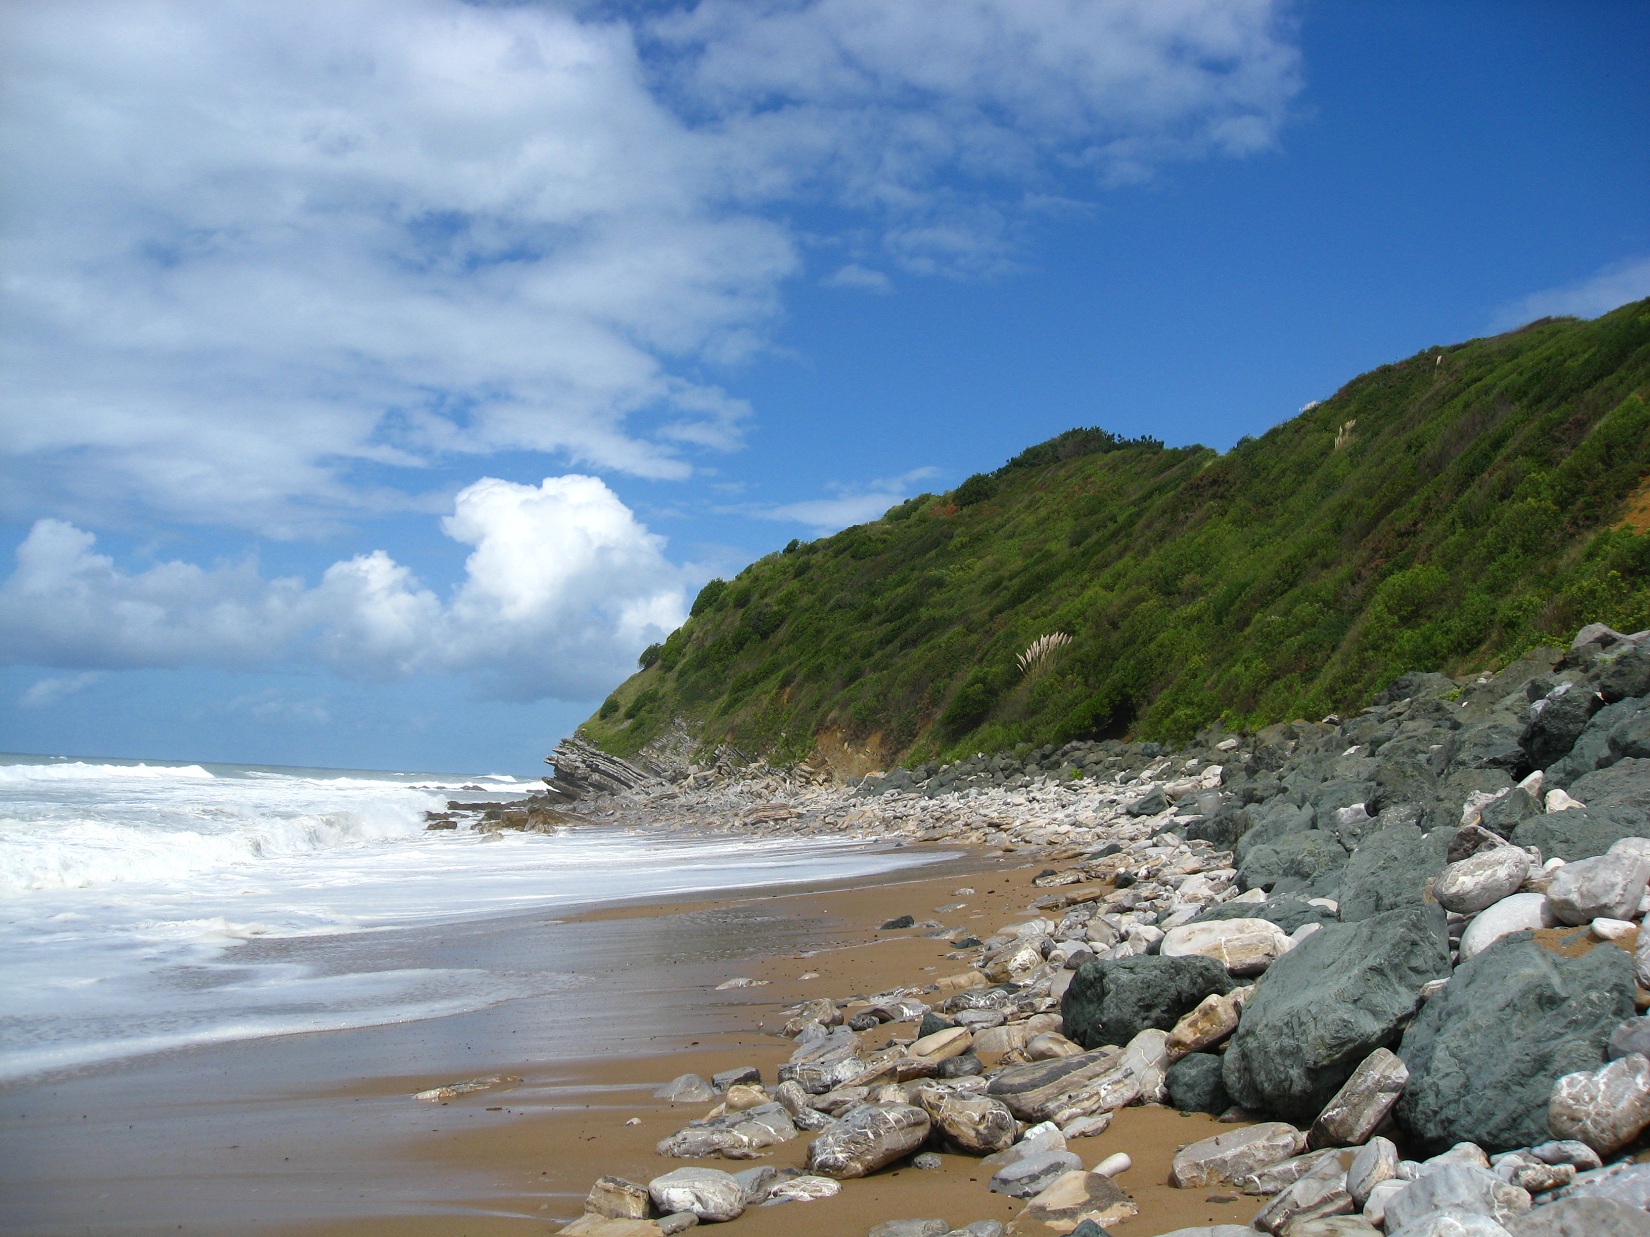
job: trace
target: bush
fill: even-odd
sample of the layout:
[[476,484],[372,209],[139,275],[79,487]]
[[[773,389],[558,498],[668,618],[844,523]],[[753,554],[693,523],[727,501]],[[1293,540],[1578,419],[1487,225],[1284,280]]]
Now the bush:
[[644,649],[638,658],[638,666],[644,670],[649,668],[658,662],[663,652],[663,644],[655,642]]
[[729,587],[727,581],[720,578],[715,578],[706,583],[697,595],[690,609],[690,617],[696,617],[714,610]]
[[960,508],[972,506],[986,501],[995,496],[998,490],[998,485],[994,477],[984,473],[971,475],[953,492],[952,501]]

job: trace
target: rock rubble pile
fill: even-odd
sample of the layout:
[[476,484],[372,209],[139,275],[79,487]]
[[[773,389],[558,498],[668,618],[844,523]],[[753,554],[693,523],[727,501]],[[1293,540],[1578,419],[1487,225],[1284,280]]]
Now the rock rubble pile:
[[[1233,1237],[1258,1230],[1287,1237],[1527,1237],[1650,1234],[1650,1165],[1630,1161],[1650,1122],[1650,936],[1650,642],[1593,626],[1568,651],[1538,650],[1497,674],[1462,683],[1432,674],[1405,675],[1357,717],[1271,727],[1251,737],[1207,732],[1185,751],[1116,743],[1083,744],[826,787],[807,770],[656,780],[583,802],[584,817],[657,828],[657,823],[902,840],[969,842],[1048,855],[1031,915],[982,941],[933,921],[911,926],[952,940],[961,970],[938,981],[861,998],[815,999],[788,1011],[794,1051],[775,1079],[677,1079],[670,1093],[721,1102],[658,1147],[659,1155],[744,1160],[811,1133],[806,1169],[677,1169],[643,1185],[604,1177],[567,1233],[587,1237],[661,1232],[834,1195],[847,1182],[937,1148],[982,1157],[992,1191],[1027,1201],[1009,1232],[1095,1234],[1137,1212],[1124,1186],[1129,1158],[1081,1151],[1127,1105],[1162,1104],[1219,1114],[1234,1128],[1178,1150],[1171,1185],[1254,1196],[1254,1225],[1179,1230],[1175,1237]],[[992,1237],[1000,1224],[909,1220],[872,1233]]]

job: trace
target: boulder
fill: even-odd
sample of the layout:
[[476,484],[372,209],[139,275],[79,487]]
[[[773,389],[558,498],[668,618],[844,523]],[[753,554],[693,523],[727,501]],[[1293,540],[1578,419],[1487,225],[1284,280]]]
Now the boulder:
[[1650,858],[1638,853],[1622,852],[1605,854],[1565,864],[1554,872],[1546,894],[1553,913],[1562,924],[1581,925],[1601,917],[1624,919],[1633,914],[1650,880]]
[[928,1136],[931,1125],[929,1115],[921,1107],[897,1103],[873,1103],[854,1108],[819,1134],[809,1148],[807,1165],[809,1172],[841,1180],[865,1176],[919,1149]]
[[1643,835],[1648,831],[1642,817],[1628,818],[1625,813],[1619,816],[1609,810],[1584,807],[1551,812],[1523,821],[1513,832],[1511,839],[1515,845],[1540,851],[1543,856],[1572,862],[1605,853],[1614,843],[1623,838]]
[[1304,1137],[1298,1129],[1283,1122],[1268,1122],[1224,1132],[1182,1147],[1174,1156],[1169,1183],[1178,1188],[1197,1188],[1220,1182],[1232,1182],[1269,1165],[1296,1155],[1304,1147]]
[[790,1141],[798,1136],[798,1130],[785,1108],[780,1103],[768,1102],[752,1108],[694,1122],[658,1143],[655,1150],[659,1155],[680,1158],[704,1158],[717,1155],[731,1159],[749,1159],[767,1147]]
[[1393,1040],[1417,1007],[1422,986],[1450,974],[1445,912],[1434,904],[1383,912],[1357,922],[1327,926],[1308,937],[1276,962],[1256,987],[1225,1053],[1224,1080],[1236,1104],[1302,1122],[1313,1120],[1368,1054]]
[[1347,1172],[1347,1187],[1356,1208],[1362,1210],[1375,1185],[1398,1176],[1400,1157],[1395,1144],[1388,1139],[1376,1136],[1362,1146],[1353,1157]]
[[1167,1030],[1211,993],[1226,994],[1234,985],[1224,966],[1214,959],[1198,956],[1170,957],[1144,955],[1121,959],[1102,959],[1081,964],[1060,1003],[1065,1035],[1089,1050],[1104,1045],[1126,1043],[1145,1028]]
[[1254,846],[1240,862],[1237,871],[1237,883],[1244,889],[1260,888],[1275,893],[1292,893],[1311,896],[1333,890],[1347,861],[1347,852],[1331,834],[1316,829],[1288,835],[1270,843]]
[[1532,892],[1515,894],[1501,900],[1478,914],[1467,927],[1459,941],[1458,960],[1464,963],[1498,940],[1515,933],[1551,927],[1556,924],[1544,894]]
[[1168,931],[1160,944],[1159,953],[1165,957],[1201,956],[1216,959],[1232,974],[1238,976],[1257,976],[1289,948],[1289,936],[1269,920],[1257,918],[1235,918],[1220,921],[1186,924]]
[[1080,1157],[1067,1151],[1052,1149],[1035,1153],[1006,1165],[993,1174],[989,1181],[989,1190],[1017,1198],[1032,1198],[1059,1177],[1082,1168]]
[[1385,1217],[1388,1233],[1400,1232],[1432,1213],[1450,1209],[1486,1217],[1501,1225],[1530,1209],[1531,1199],[1527,1191],[1503,1181],[1488,1170],[1465,1164],[1445,1164],[1411,1182],[1385,1205]]
[[1528,720],[1518,740],[1533,768],[1545,769],[1568,753],[1604,702],[1597,694],[1585,688],[1563,683],[1531,706]]
[[1588,1171],[1600,1168],[1603,1162],[1596,1152],[1585,1144],[1574,1140],[1555,1140],[1539,1144],[1529,1150],[1531,1155],[1542,1162],[1555,1165],[1566,1164],[1574,1167],[1579,1171]]
[[1541,814],[1544,810],[1541,801],[1521,785],[1483,806],[1480,815],[1480,824],[1488,831],[1504,839],[1510,838],[1518,826],[1525,820]]
[[1245,1194],[1259,1196],[1273,1196],[1285,1190],[1319,1167],[1324,1159],[1334,1156],[1338,1161],[1340,1153],[1338,1149],[1323,1149],[1291,1157],[1242,1176],[1234,1184]]
[[1610,1156],[1633,1141],[1650,1122],[1650,1059],[1636,1053],[1612,1061],[1598,1069],[1563,1075],[1554,1084],[1549,1102],[1548,1125],[1555,1139],[1581,1141],[1602,1156]]
[[1340,919],[1344,922],[1366,919],[1375,914],[1421,904],[1428,882],[1444,868],[1449,838],[1442,829],[1431,836],[1424,835],[1418,827],[1405,824],[1384,828],[1365,839],[1342,873],[1338,898]]
[[717,1222],[733,1220],[743,1213],[746,1203],[745,1190],[732,1175],[715,1169],[684,1167],[654,1179],[648,1185],[649,1196],[661,1213],[691,1212],[701,1221]]
[[1400,1230],[1391,1230],[1388,1237],[1507,1237],[1507,1229],[1487,1216],[1470,1213],[1457,1208],[1447,1208],[1425,1214]]
[[987,1093],[1002,1100],[1018,1118],[1032,1122],[1053,1121],[1062,1125],[1075,1117],[1116,1108],[1131,1102],[1140,1095],[1140,1081],[1123,1064],[1124,1052],[1116,1047],[1106,1047],[1078,1055],[1001,1069],[991,1080]]
[[702,1078],[695,1074],[680,1075],[654,1092],[654,1097],[673,1103],[704,1103],[713,1100],[717,1094],[714,1088]]
[[1623,699],[1650,695],[1650,650],[1642,646],[1618,656],[1598,678],[1598,692],[1603,701],[1612,704]]
[[1522,933],[1500,939],[1459,967],[1443,991],[1428,1001],[1404,1035],[1399,1051],[1411,1075],[1396,1109],[1397,1120],[1423,1149],[1442,1149],[1467,1140],[1494,1152],[1547,1141],[1547,1108],[1554,1081],[1566,1074],[1598,1067],[1609,1035],[1632,1011],[1634,989],[1628,955],[1613,946],[1602,945],[1574,958],[1550,952]]
[[1272,1198],[1255,1217],[1253,1226],[1273,1234],[1292,1232],[1296,1226],[1310,1220],[1348,1214],[1354,1209],[1351,1196],[1346,1187],[1346,1174],[1334,1155],[1326,1156],[1296,1182]]
[[1408,1080],[1408,1071],[1402,1060],[1386,1048],[1377,1048],[1356,1069],[1314,1122],[1309,1133],[1309,1145],[1315,1148],[1331,1146],[1354,1146],[1363,1144],[1393,1109]]
[[949,1145],[967,1154],[983,1156],[1003,1150],[1014,1143],[1019,1132],[1014,1115],[1000,1100],[986,1096],[951,1095],[942,1097],[937,1103],[923,1105],[930,1115],[934,1129]]
[[1165,1080],[1170,1104],[1181,1112],[1201,1112],[1219,1115],[1231,1107],[1231,1100],[1224,1083],[1222,1058],[1212,1053],[1195,1052],[1170,1065]]
[[584,1203],[584,1213],[616,1219],[647,1219],[650,1213],[651,1201],[648,1187],[615,1176],[603,1175],[593,1186]]
[[1650,1215],[1640,1209],[1612,1200],[1584,1198],[1568,1198],[1535,1208],[1514,1220],[1508,1228],[1511,1237],[1650,1237]]
[[1155,786],[1129,805],[1126,810],[1128,815],[1136,817],[1157,815],[1168,810],[1170,803],[1161,786]]
[[1433,886],[1434,897],[1446,910],[1462,914],[1475,914],[1518,892],[1529,873],[1530,855],[1516,846],[1500,846],[1479,851],[1466,859],[1448,865],[1438,877]]
[[1076,1169],[1057,1178],[1031,1199],[1015,1222],[1014,1231],[1022,1234],[1031,1225],[1041,1225],[1044,1232],[1070,1233],[1078,1237],[1086,1226],[1101,1233],[1105,1233],[1105,1226],[1120,1223],[1138,1215],[1138,1209],[1128,1195],[1106,1174]]
[[1465,727],[1453,733],[1438,757],[1445,759],[1445,774],[1482,770],[1502,770],[1518,778],[1529,770],[1529,760],[1520,744],[1523,727],[1505,722],[1491,721]]

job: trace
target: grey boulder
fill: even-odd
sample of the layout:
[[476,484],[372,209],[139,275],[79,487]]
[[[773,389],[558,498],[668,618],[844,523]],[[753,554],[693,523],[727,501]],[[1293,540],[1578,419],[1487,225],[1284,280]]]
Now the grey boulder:
[[1610,1032],[1632,1012],[1634,987],[1628,955],[1613,946],[1601,945],[1574,959],[1551,953],[1521,933],[1497,941],[1458,968],[1443,991],[1428,1001],[1404,1035],[1399,1052],[1411,1074],[1395,1117],[1423,1149],[1440,1150],[1468,1141],[1493,1151],[1527,1147],[1548,1140],[1547,1109],[1553,1083],[1562,1075],[1598,1067]]
[[713,1169],[686,1167],[656,1178],[649,1183],[648,1190],[653,1202],[661,1213],[691,1212],[702,1221],[720,1222],[734,1219],[743,1213],[746,1203],[745,1190],[731,1174]]
[[1170,1065],[1166,1073],[1166,1083],[1170,1105],[1183,1112],[1201,1112],[1219,1115],[1232,1105],[1224,1083],[1222,1058],[1212,1053],[1197,1052],[1188,1055]]
[[1225,967],[1215,959],[1197,956],[1169,957],[1143,955],[1129,958],[1096,960],[1080,964],[1061,1001],[1064,1035],[1088,1049],[1128,1042],[1144,1029],[1170,1030],[1186,1014],[1212,993],[1226,994],[1235,986]]
[[1508,1230],[1512,1237],[1650,1237],[1650,1214],[1622,1203],[1604,1199],[1568,1198],[1535,1208],[1512,1223]]
[[1257,984],[1225,1054],[1224,1081],[1235,1103],[1252,1110],[1273,1113],[1302,1125],[1314,1119],[1372,1050],[1392,1042],[1417,1007],[1422,986],[1450,974],[1444,910],[1434,904],[1385,912],[1360,921],[1323,927],[1277,961]]
[[1449,839],[1442,830],[1428,837],[1415,825],[1401,824],[1388,827],[1366,838],[1342,871],[1338,900],[1341,921],[1362,920],[1379,913],[1422,903],[1427,882],[1445,867]]
[[1454,1209],[1472,1215],[1484,1216],[1501,1225],[1530,1209],[1531,1200],[1528,1192],[1502,1180],[1487,1170],[1466,1164],[1447,1164],[1433,1169],[1409,1184],[1386,1204],[1385,1217],[1388,1232],[1400,1232],[1414,1225],[1430,1213]]

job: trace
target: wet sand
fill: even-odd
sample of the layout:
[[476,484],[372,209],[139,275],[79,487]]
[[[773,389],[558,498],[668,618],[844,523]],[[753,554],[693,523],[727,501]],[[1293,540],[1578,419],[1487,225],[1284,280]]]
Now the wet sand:
[[[880,932],[877,925],[903,913],[987,933],[1025,916],[1043,862],[960,854],[930,868],[808,889],[757,890],[718,899],[618,907],[554,919],[531,915],[410,933],[401,946],[453,964],[530,968],[549,959],[598,982],[469,1014],[399,1025],[250,1041],[171,1054],[108,1071],[0,1092],[0,1230],[34,1234],[261,1233],[308,1237],[460,1237],[549,1232],[578,1215],[589,1185],[606,1172],[642,1181],[690,1162],[737,1171],[750,1164],[661,1159],[653,1144],[709,1108],[653,1100],[652,1091],[673,1076],[755,1064],[769,1083],[793,1046],[774,1033],[795,1001],[916,986],[967,967],[919,930]],[[852,1234],[893,1218],[1011,1219],[1023,1204],[989,1193],[977,1159],[946,1155],[941,1170],[902,1169],[846,1183],[841,1196],[820,1202],[751,1209],[728,1232],[756,1237]],[[1248,1223],[1261,1201],[1164,1185],[1175,1148],[1221,1129],[1210,1118],[1137,1107],[1122,1111],[1106,1134],[1071,1144],[1088,1166],[1121,1149],[1136,1163],[1120,1180],[1142,1209],[1140,1219],[1112,1227],[1119,1237],[1139,1237],[1193,1224]],[[521,1082],[435,1104],[410,1099],[415,1091],[492,1073],[519,1077]],[[754,1163],[802,1164],[806,1136]],[[768,981],[765,986],[715,992],[716,983],[739,975]]]

